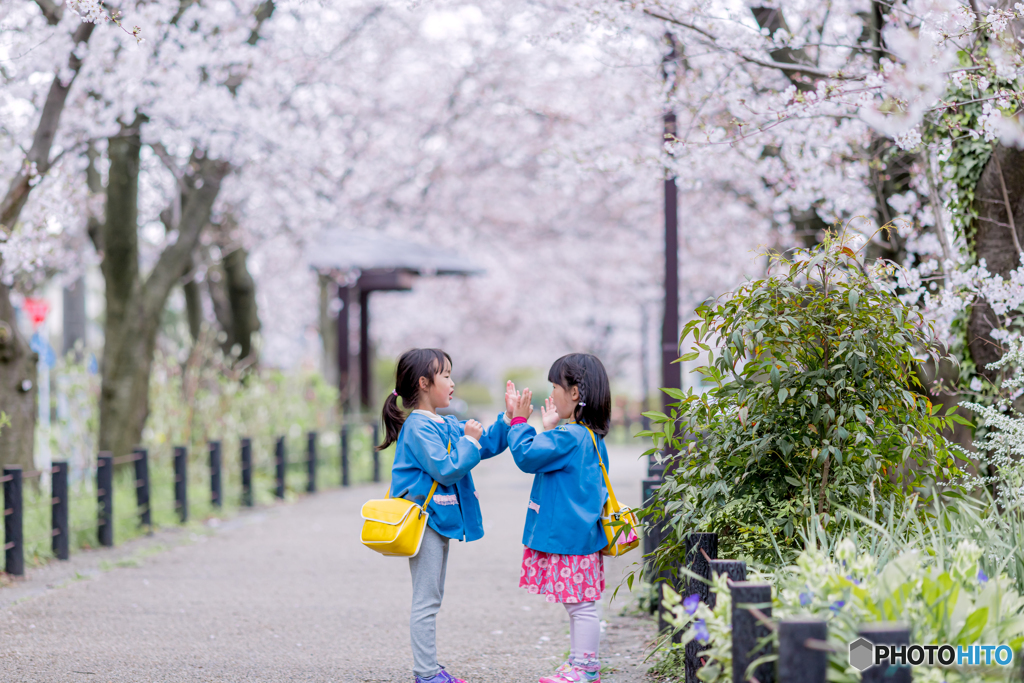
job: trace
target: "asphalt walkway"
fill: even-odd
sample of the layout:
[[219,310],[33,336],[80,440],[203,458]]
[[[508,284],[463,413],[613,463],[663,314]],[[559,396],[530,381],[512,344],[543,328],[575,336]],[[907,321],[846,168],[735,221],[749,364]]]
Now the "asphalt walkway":
[[[227,522],[208,524],[208,533],[169,530],[115,549],[82,553],[40,569],[0,591],[0,680],[15,682],[155,682],[412,681],[408,625],[411,590],[407,560],[380,556],[359,545],[359,508],[365,499],[383,494],[384,484],[321,492],[296,502],[247,512]],[[439,659],[449,670],[473,683],[530,682],[551,671],[568,652],[568,621],[563,608],[518,588],[522,529],[532,476],[518,472],[507,453],[482,464],[474,471],[487,533],[480,542],[452,544],[444,604],[438,619]],[[636,602],[623,584],[610,606],[611,592],[640,553],[607,561],[602,658],[608,683],[635,683],[644,679],[643,649],[653,635],[652,621],[635,615]],[[639,448],[611,447],[611,475],[619,497],[625,504],[637,504],[644,467],[638,460]]]

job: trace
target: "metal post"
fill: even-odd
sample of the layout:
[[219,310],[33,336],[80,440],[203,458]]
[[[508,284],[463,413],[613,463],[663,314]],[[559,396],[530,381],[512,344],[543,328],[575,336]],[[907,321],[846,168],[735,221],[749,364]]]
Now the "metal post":
[[[862,625],[857,634],[874,645],[909,645],[910,639],[910,630],[906,624],[895,622],[881,622]],[[905,661],[900,665],[892,665],[887,658],[883,663],[868,668],[861,673],[862,683],[910,683],[912,679],[910,666]]]
[[251,438],[242,438],[241,443],[242,495],[242,505],[249,507],[253,506],[252,481],[252,459]]
[[136,456],[135,464],[135,484],[137,503],[140,516],[140,525],[150,529],[152,525],[151,515],[148,462],[148,451],[143,448],[136,448],[134,452]]
[[785,683],[825,683],[828,660],[827,650],[817,645],[827,645],[827,623],[823,620],[795,618],[781,621],[778,626],[778,640],[779,644],[777,668],[779,681]]
[[316,482],[317,448],[316,450],[317,432],[310,431],[307,435],[307,463],[308,479],[306,491],[309,493],[316,493]]
[[349,458],[349,428],[347,423],[342,425],[340,435],[341,483],[344,488],[350,485]]
[[3,472],[5,547],[5,571],[9,574],[16,576],[24,575],[23,523],[22,470],[21,466],[4,466]]
[[[745,674],[749,664],[758,658],[770,653],[770,644],[758,645],[769,633],[769,626],[761,622],[758,617],[751,613],[750,607],[754,607],[766,617],[771,617],[771,584],[758,584],[747,582],[737,582],[730,585],[732,621],[732,648],[733,662],[732,677],[733,683],[744,683],[750,680]],[[767,663],[757,667],[751,674],[761,683],[774,683],[775,672],[773,664]]]
[[379,426],[375,421],[372,426],[372,441],[370,445],[373,461],[373,482],[380,482],[380,455],[376,447],[379,437]]
[[[731,582],[739,582],[746,581],[747,577],[747,570],[745,562],[736,560],[726,559],[712,559],[710,564],[713,577],[714,576],[725,574]],[[714,609],[717,603],[717,593],[710,591],[708,596],[707,603],[710,608]]]
[[360,312],[360,348],[359,353],[360,375],[360,403],[363,411],[368,411],[371,404],[371,392],[372,394],[370,367],[371,363],[369,343],[369,316],[368,303],[370,291],[359,290]]
[[99,545],[108,547],[113,546],[114,537],[113,532],[113,456],[108,452],[101,452],[97,459],[98,534]]
[[278,499],[283,499],[285,496],[285,469],[286,465],[285,460],[285,436],[278,437],[275,447],[275,467],[276,483],[275,494]]
[[174,470],[175,474],[174,487],[175,506],[178,512],[180,523],[185,524],[188,519],[187,486],[187,449],[183,446],[176,446],[174,449]]
[[[710,561],[717,558],[718,546],[718,538],[716,533],[690,533],[685,539],[685,564],[691,572],[709,581],[712,575]],[[700,656],[707,646],[693,639],[685,647],[685,683],[698,683],[696,673],[702,665]],[[705,605],[709,603],[710,588],[709,584],[690,577],[684,595],[698,594]],[[680,641],[683,633],[678,633],[674,640]]]
[[351,291],[351,287],[338,285],[337,295],[341,305],[337,320],[337,357],[340,407],[343,414],[349,409],[351,402],[351,386],[350,379],[351,373],[349,339],[349,323]]
[[222,489],[221,474],[222,470],[221,441],[209,441],[209,448],[210,481],[211,493],[211,504],[216,507],[222,507]]
[[[664,538],[667,532],[667,527],[665,523],[647,523],[643,530],[643,553],[645,557],[645,580],[653,586],[657,596],[661,594],[660,582],[656,579],[661,578],[667,581],[671,581],[671,572],[664,570],[655,574],[651,555]],[[658,478],[650,478],[642,481],[642,499],[644,508],[649,506],[653,500],[656,492],[663,482]],[[659,631],[664,630],[669,625],[664,621],[660,598],[649,602],[649,613],[659,613]]]
[[68,493],[68,463],[64,461],[53,461],[51,471],[51,497],[52,533],[52,551],[57,559],[64,560],[69,559],[69,516]]

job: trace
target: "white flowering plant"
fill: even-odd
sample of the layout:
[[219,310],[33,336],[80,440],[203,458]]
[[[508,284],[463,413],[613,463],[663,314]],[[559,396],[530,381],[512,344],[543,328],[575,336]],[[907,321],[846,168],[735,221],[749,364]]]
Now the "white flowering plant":
[[[828,623],[829,680],[838,683],[860,681],[860,673],[848,664],[848,644],[857,639],[862,624],[884,621],[901,621],[911,625],[911,643],[965,645],[977,643],[1007,644],[1016,652],[1024,642],[1024,600],[1008,575],[986,570],[982,547],[967,538],[948,545],[955,535],[934,534],[909,517],[895,523],[904,531],[906,521],[922,533],[906,548],[884,526],[865,524],[830,547],[809,544],[792,565],[780,568],[771,575],[753,574],[751,580],[771,582],[773,592],[772,618],[813,617]],[[724,683],[731,678],[731,606],[726,576],[714,577],[711,588],[718,596],[713,610],[694,595],[683,597],[666,587],[667,620],[683,634],[678,649],[695,640],[705,644],[705,664],[698,673],[698,678],[709,683]],[[914,680],[930,682],[1007,681],[1011,673],[1007,667],[921,667],[915,667]],[[824,529],[818,526],[819,537],[825,539]],[[774,654],[758,661],[774,661]]]

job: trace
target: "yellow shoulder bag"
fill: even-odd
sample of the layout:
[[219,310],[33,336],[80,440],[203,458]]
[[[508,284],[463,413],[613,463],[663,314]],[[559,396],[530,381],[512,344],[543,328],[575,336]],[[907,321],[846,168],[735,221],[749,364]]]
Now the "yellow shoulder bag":
[[608,556],[619,556],[637,547],[640,543],[635,530],[640,527],[634,512],[630,508],[621,506],[617,500],[599,450],[594,432],[588,426],[584,425],[592,438],[609,496],[603,507],[601,521],[608,543],[601,553]]
[[[402,498],[391,498],[389,488],[385,499],[370,500],[363,505],[361,511],[363,522],[360,539],[365,546],[386,556],[414,557],[418,554],[429,518],[429,514],[426,509],[436,490],[438,484],[435,480],[422,506]],[[449,455],[451,450],[451,444],[449,439],[448,448]]]

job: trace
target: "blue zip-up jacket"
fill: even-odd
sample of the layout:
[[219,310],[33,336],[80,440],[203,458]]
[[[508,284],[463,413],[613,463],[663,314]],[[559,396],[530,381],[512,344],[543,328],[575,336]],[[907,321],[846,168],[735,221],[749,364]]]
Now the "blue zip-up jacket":
[[502,413],[496,422],[484,431],[478,443],[465,435],[465,424],[452,416],[431,416],[413,410],[404,422],[397,441],[390,491],[393,497],[401,497],[422,505],[434,480],[438,486],[427,508],[429,514],[428,525],[442,536],[459,540],[472,541],[483,537],[482,518],[478,499],[470,472],[481,460],[500,454],[507,448],[508,425]]
[[[607,492],[602,473],[590,434],[584,426],[572,422],[538,434],[532,426],[520,423],[510,429],[508,438],[510,450],[517,465],[524,472],[536,474],[530,496],[522,544],[534,550],[555,554],[588,555],[606,547],[607,541],[600,520]],[[597,437],[600,456],[607,468],[608,458],[603,438]]]

